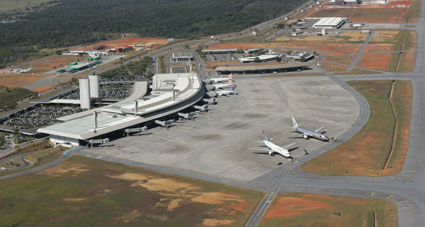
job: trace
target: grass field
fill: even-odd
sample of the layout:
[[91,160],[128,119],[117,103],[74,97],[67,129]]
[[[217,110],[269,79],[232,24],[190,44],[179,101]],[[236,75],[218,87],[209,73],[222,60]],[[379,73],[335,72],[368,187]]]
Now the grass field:
[[3,206],[0,207],[0,223],[5,226],[63,226],[63,222],[68,226],[198,226],[220,226],[224,225],[243,226],[246,222],[264,195],[263,193],[174,175],[170,175],[134,167],[78,156],[74,156],[57,166],[34,173],[1,181],[0,196]]
[[339,65],[337,64],[333,64],[328,62],[324,62],[323,65],[324,66],[319,67],[327,71],[332,72],[338,72],[345,71],[349,68],[346,66]]
[[30,90],[24,88],[12,87],[8,87],[0,86],[0,109],[10,109],[15,107],[17,102],[23,99],[36,95],[37,93]]
[[359,22],[394,22],[392,23],[401,22],[403,23],[408,21],[413,23],[415,19],[419,18],[414,5],[410,8],[340,8],[328,9],[320,10],[312,14],[311,17],[347,17],[349,20]]
[[350,65],[353,60],[354,60],[356,56],[354,55],[349,55],[347,56],[338,56],[325,58],[324,60],[338,63],[348,65]]
[[[268,227],[289,226],[342,227],[374,226],[375,216],[374,212],[378,213],[378,227],[394,227],[398,226],[397,206],[393,203],[389,201],[381,199],[333,196],[310,194],[283,193],[277,196],[272,203],[266,213],[261,220],[258,226]],[[338,217],[331,216],[332,212],[338,212],[342,215]]]
[[373,74],[381,74],[381,72],[379,72],[368,70],[358,68],[354,68],[352,71],[340,73],[333,73],[333,75],[356,75]]
[[411,83],[407,81],[397,81],[395,86],[394,101],[396,110],[399,115],[399,131],[397,135],[395,148],[393,152],[392,158],[388,169],[382,170],[389,153],[392,141],[394,131],[395,117],[388,97],[392,81],[352,81],[347,83],[363,95],[369,103],[371,109],[371,113],[368,121],[364,127],[354,136],[340,145],[336,148],[305,163],[301,167],[306,171],[317,174],[334,175],[378,176],[394,175],[400,172],[402,167],[407,150],[410,125],[412,94],[412,90]]
[[358,61],[356,66],[360,67],[365,68],[383,71],[390,72],[395,72],[397,64],[397,61],[399,53],[388,53],[384,54],[363,54]]

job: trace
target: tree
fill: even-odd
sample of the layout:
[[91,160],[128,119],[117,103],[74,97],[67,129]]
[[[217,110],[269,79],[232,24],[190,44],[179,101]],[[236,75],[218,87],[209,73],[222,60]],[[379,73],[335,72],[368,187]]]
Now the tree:
[[61,50],[57,50],[56,53],[56,55],[61,55],[63,51]]
[[285,52],[289,55],[290,55],[294,52],[291,50],[289,50]]
[[244,53],[243,49],[241,48],[242,49],[238,49],[237,48],[236,53]]
[[258,57],[257,56],[254,60],[254,62],[258,63],[261,62],[260,58]]
[[301,62],[306,62],[306,60],[304,56],[303,55],[300,59]]
[[282,60],[282,58],[281,57],[277,57],[276,60],[277,62],[281,62]]

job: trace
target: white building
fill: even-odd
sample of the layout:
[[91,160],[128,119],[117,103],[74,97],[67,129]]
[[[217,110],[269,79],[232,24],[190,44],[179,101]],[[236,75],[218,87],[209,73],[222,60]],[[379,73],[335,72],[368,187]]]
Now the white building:
[[173,60],[177,62],[186,61],[192,61],[194,60],[193,56],[191,52],[177,52],[172,54]]
[[334,29],[339,28],[346,22],[347,18],[339,17],[326,17],[321,19],[313,25],[313,28],[323,29],[321,28]]
[[260,61],[264,62],[265,61],[275,60],[275,59],[280,56],[278,55],[273,55],[271,54],[267,55],[262,55],[254,57],[239,58],[238,60],[242,63],[250,63],[254,62],[257,57],[258,57]]

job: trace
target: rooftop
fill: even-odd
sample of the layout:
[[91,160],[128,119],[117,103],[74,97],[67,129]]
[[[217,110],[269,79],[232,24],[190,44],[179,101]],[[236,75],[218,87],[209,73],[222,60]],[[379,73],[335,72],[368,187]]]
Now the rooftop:
[[266,65],[250,66],[252,65],[247,66],[243,66],[223,67],[218,67],[217,66],[216,71],[240,71],[253,70],[251,71],[258,70],[277,69],[293,68],[297,67],[301,67],[308,66],[308,64],[300,63],[289,63],[287,64],[280,64],[270,65]]
[[348,18],[338,17],[324,17],[314,24],[313,27],[320,26],[336,26],[338,25],[347,19]]
[[191,52],[175,52],[177,53],[173,53],[173,58],[192,58],[193,56]]

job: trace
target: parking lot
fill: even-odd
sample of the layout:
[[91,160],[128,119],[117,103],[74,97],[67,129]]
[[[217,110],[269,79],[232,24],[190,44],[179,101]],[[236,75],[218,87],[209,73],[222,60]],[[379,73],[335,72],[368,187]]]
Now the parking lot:
[[168,130],[161,127],[156,127],[148,131],[141,136],[126,137],[111,141],[110,146],[103,148],[87,149],[87,151],[101,155],[112,156],[167,167],[199,172],[206,174],[244,181],[250,181],[276,168],[278,162],[289,163],[284,157],[278,155],[258,154],[248,148],[262,148],[262,130],[266,130],[268,138],[272,138],[274,143],[281,146],[296,142],[291,153],[293,157],[300,158],[305,154],[304,149],[311,152],[327,143],[314,139],[306,140],[299,136],[284,134],[291,132],[292,121],[290,116],[295,116],[298,122],[304,127],[314,130],[322,126],[329,131],[325,133],[330,137],[338,137],[352,126],[359,114],[359,106],[357,100],[345,90],[326,77],[256,78],[241,78],[236,74],[235,81],[239,95],[217,98],[218,105],[210,106],[210,113],[198,116],[195,120],[182,123],[176,123]]

